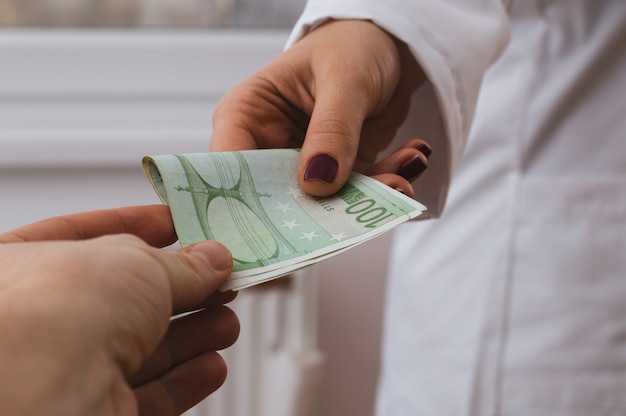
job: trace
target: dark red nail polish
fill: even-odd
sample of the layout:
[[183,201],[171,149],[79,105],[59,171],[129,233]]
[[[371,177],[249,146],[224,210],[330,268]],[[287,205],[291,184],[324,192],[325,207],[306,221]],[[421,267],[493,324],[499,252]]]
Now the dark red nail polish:
[[334,182],[338,171],[338,161],[331,156],[326,154],[320,154],[313,157],[309,163],[305,171],[304,176],[304,181],[315,180],[319,180],[328,183]]
[[418,177],[428,166],[422,161],[420,157],[416,157],[401,165],[398,169],[397,174],[409,181],[412,181]]
[[420,151],[424,156],[428,158],[432,153],[432,150],[429,145],[428,145],[424,143],[420,143],[416,148],[416,150]]

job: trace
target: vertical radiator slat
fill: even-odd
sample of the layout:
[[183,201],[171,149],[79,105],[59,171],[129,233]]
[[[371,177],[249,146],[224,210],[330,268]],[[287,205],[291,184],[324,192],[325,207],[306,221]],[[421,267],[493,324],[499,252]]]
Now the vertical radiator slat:
[[[315,396],[319,371],[321,364],[321,355],[317,350],[314,266],[296,273],[290,284],[267,288],[247,289],[240,292],[236,300],[230,305],[238,315],[241,323],[240,337],[234,346],[222,352],[229,369],[227,380],[219,390],[192,409],[186,412],[184,416],[313,416],[315,403],[310,399]],[[297,383],[284,389],[274,383],[286,382],[294,377],[295,370]]]

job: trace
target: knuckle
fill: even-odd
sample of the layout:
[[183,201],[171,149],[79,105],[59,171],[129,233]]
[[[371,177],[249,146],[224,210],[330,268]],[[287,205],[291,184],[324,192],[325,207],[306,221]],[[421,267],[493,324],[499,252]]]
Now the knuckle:
[[333,113],[333,114],[324,115],[319,121],[309,127],[308,137],[315,137],[316,141],[333,143],[337,141],[342,141],[351,140],[357,136],[357,128],[347,122],[341,117],[338,115]]
[[235,312],[226,306],[221,305],[218,310],[219,326],[217,329],[218,338],[220,339],[220,349],[228,347],[235,343],[239,336],[240,330],[240,322]]

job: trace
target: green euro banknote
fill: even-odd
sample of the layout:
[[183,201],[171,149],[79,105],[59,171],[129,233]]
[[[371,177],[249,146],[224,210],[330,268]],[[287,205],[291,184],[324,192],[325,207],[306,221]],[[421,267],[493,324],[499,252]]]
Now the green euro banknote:
[[381,183],[366,176],[353,173],[345,186],[335,195],[323,198],[310,196],[302,191],[297,182],[297,170],[299,151],[295,149],[249,150],[247,151],[148,156],[142,160],[146,174],[163,203],[169,205],[180,244],[185,246],[205,240],[218,240],[231,251],[234,263],[232,275],[221,290],[237,290],[277,278],[335,255],[390,230],[400,224],[421,214],[426,209],[423,205]]

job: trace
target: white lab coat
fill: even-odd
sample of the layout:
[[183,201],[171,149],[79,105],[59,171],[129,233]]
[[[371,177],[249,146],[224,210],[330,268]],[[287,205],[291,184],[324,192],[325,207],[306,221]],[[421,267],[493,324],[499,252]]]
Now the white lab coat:
[[[507,42],[506,17],[497,1],[328,0],[311,2],[294,33],[293,41],[323,16],[371,18],[408,43],[429,75],[433,95],[427,87],[416,100],[409,118],[421,123],[400,133],[400,139],[420,135],[433,143],[432,164],[416,189],[435,217],[448,197],[440,219],[405,224],[396,235],[391,259],[383,351],[383,365],[377,407],[379,416],[603,416],[626,415],[626,0],[519,0],[510,10],[511,40],[503,54],[487,72],[478,97],[481,75]],[[436,52],[420,54],[425,44],[435,45]],[[381,8],[387,4],[395,10],[387,14]],[[397,24],[390,20],[394,13],[401,16]],[[411,33],[407,19],[418,26]],[[449,193],[446,172],[452,172]]]

